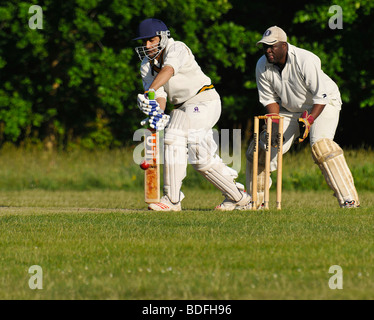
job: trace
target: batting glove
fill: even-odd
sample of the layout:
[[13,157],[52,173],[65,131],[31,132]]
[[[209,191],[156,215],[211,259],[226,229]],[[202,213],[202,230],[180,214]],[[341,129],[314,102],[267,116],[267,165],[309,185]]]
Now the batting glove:
[[169,124],[170,116],[164,113],[157,113],[159,114],[150,117],[149,119],[150,127],[158,131],[165,130],[163,129],[167,126],[168,122]]
[[148,116],[151,116],[156,115],[159,113],[160,109],[159,103],[155,100],[149,100],[148,97],[147,93],[145,94],[138,94],[137,100],[137,104],[140,110]]
[[300,143],[304,141],[307,137],[309,133],[311,125],[314,123],[314,118],[312,115],[308,114],[308,111],[304,111],[302,114],[301,118],[298,119],[299,124],[300,136],[298,139],[298,143]]
[[169,123],[170,117],[169,115],[163,113],[159,113],[155,115],[150,117],[143,120],[142,120],[140,124],[143,126],[149,123],[150,127],[158,131],[164,130],[164,129],[167,125]]

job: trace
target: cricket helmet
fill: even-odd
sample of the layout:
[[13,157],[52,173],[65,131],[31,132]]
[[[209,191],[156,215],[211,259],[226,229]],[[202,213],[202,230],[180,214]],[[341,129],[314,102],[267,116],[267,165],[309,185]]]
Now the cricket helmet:
[[[140,46],[135,48],[135,52],[136,51],[141,61],[146,57],[150,60],[155,59],[167,45],[168,39],[170,36],[170,32],[164,22],[158,19],[150,18],[142,21],[139,25],[137,31],[137,37],[132,40],[141,40],[151,38],[158,36],[160,37],[160,42],[156,46],[149,48],[145,46]],[[152,53],[157,46],[157,53],[151,57],[149,54],[151,51]]]

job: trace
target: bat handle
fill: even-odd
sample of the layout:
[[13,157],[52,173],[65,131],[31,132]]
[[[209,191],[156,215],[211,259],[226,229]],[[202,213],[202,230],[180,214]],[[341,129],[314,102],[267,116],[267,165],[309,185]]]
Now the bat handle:
[[155,92],[153,91],[149,91],[148,94],[148,99],[151,100],[155,100]]
[[[155,100],[155,91],[151,90],[153,91],[148,91],[148,99],[151,100]],[[152,133],[156,132],[156,130],[152,128],[149,128],[149,129]]]

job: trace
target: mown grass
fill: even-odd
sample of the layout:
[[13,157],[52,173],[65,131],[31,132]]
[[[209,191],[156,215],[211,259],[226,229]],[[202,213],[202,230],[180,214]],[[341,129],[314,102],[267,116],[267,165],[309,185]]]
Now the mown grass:
[[[184,185],[185,198],[182,212],[174,213],[148,212],[144,203],[143,186],[143,172],[133,163],[131,150],[52,152],[7,147],[0,152],[0,299],[326,299],[373,299],[374,274],[373,225],[374,201],[372,150],[346,151],[347,161],[352,169],[362,205],[360,209],[342,210],[323,180],[307,149],[287,154],[284,159],[284,186],[282,210],[277,211],[273,200],[269,211],[220,213],[212,210],[222,199],[222,195],[189,168],[189,175]],[[343,268],[344,290],[333,290],[328,287],[329,269],[331,265],[339,265]],[[34,264],[43,268],[43,290],[31,290],[28,285],[30,277],[28,270]],[[244,182],[244,160],[238,181]],[[275,199],[273,190],[270,198]]]
[[[373,217],[374,201],[371,192],[362,192],[363,208],[351,210],[341,210],[331,195],[323,191],[313,192],[288,192],[285,197],[282,211],[276,211],[273,203],[270,211],[218,213],[210,209],[223,198],[218,192],[187,189],[183,212],[175,213],[146,212],[142,194],[136,191],[51,191],[35,190],[19,192],[9,191],[1,193],[0,223],[1,227],[0,243],[1,255],[0,299],[286,299],[373,299],[374,271]],[[328,272],[331,265],[340,265],[343,270],[344,290],[331,290],[327,284],[331,276]],[[43,290],[31,290],[28,285],[29,278],[28,267],[39,264],[43,270]]]

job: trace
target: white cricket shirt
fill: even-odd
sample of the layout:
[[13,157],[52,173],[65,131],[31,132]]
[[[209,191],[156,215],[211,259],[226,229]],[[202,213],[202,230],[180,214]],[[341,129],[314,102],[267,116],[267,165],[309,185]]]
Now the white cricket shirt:
[[[170,38],[164,51],[163,56],[163,64],[160,66],[161,57],[158,57],[159,60],[154,60],[156,66],[161,67],[162,67],[168,65],[174,68],[174,74],[167,83],[156,91],[156,98],[163,97],[167,99],[168,98],[171,103],[175,105],[181,104],[195,96],[203,86],[211,84],[211,79],[203,73],[200,67],[197,63],[194,56],[189,48],[182,42]],[[146,57],[141,64],[140,70],[143,82],[144,90],[148,90],[158,72],[152,71],[151,64]]]
[[276,102],[290,112],[301,112],[305,110],[311,111],[313,104],[329,104],[329,101],[336,100],[341,104],[340,92],[335,82],[321,70],[321,61],[318,56],[309,51],[294,46],[288,43],[288,54],[286,63],[282,71],[275,65],[268,62],[264,54],[258,61],[256,67],[256,79],[259,95],[260,103],[265,106]]

